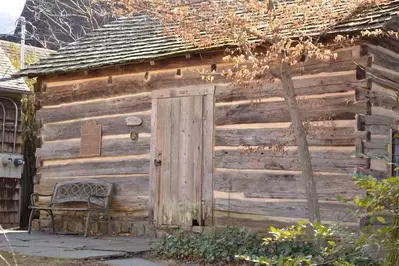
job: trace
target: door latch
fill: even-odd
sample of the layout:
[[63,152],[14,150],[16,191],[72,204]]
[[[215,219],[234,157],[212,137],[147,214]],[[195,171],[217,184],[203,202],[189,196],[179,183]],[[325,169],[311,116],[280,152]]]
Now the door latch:
[[155,159],[154,161],[154,165],[157,166],[161,166],[161,160],[159,160]]

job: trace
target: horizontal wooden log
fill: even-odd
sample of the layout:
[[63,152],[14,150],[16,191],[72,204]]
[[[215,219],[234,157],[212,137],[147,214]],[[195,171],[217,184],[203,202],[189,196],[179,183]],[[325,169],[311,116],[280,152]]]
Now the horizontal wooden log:
[[37,119],[42,119],[44,123],[48,123],[62,121],[71,120],[81,118],[93,117],[117,114],[132,113],[149,110],[151,109],[150,93],[139,93],[137,94],[127,95],[110,98],[86,101],[82,102],[75,102],[71,104],[63,104],[56,106],[45,107],[37,112]]
[[368,155],[373,156],[384,157],[388,156],[388,152],[389,136],[387,135],[374,135],[376,134],[372,135],[369,141],[364,142],[364,152]]
[[[102,136],[116,135],[121,134],[128,134],[132,131],[132,127],[126,126],[125,119],[134,115],[142,119],[143,123],[139,126],[135,128],[141,133],[147,133],[151,132],[150,112],[143,112],[141,113],[125,114],[108,116],[93,118],[97,123],[97,124],[102,126]],[[80,138],[80,131],[82,126],[88,120],[82,119],[78,120],[73,120],[66,122],[55,123],[45,124],[44,125],[41,131],[43,137],[45,141],[50,141],[67,139]]]
[[367,47],[367,51],[369,55],[373,55],[373,63],[375,63],[384,67],[395,71],[399,71],[399,56],[398,54],[387,49],[383,47],[370,44],[368,44]]
[[[111,211],[115,213],[127,213],[136,212],[147,209],[149,179],[149,175],[135,175],[121,176],[117,175],[113,176],[96,176],[73,178],[75,177],[67,178],[55,178],[45,175],[41,183],[35,186],[35,192],[42,194],[51,194],[56,183],[59,182],[74,180],[76,181],[80,179],[95,180],[112,183],[115,185],[115,189],[112,195],[111,202]],[[46,202],[43,197],[42,203]]]
[[382,107],[389,109],[398,109],[399,105],[397,101],[398,96],[397,95],[397,91],[393,90],[386,86],[381,85],[376,82],[373,82],[372,85],[370,93],[370,100],[373,105],[373,106],[377,106]]
[[[148,93],[140,93],[127,95],[72,103],[73,104],[63,104],[56,106],[51,106],[44,108],[38,112],[38,117],[46,123],[88,117],[124,113],[143,111],[151,108],[150,98]],[[365,81],[356,81],[355,71],[345,71],[334,73],[324,73],[316,75],[310,75],[298,77],[294,79],[294,83],[297,89],[297,95],[306,95],[337,92],[344,92],[357,89],[362,90],[366,85]],[[250,89],[243,87],[217,86],[216,91],[216,97],[217,101],[228,101],[244,99],[252,99],[270,97],[281,97],[282,93],[281,82],[276,82],[260,88]]]
[[[234,192],[243,193],[245,197],[281,198],[290,199],[306,199],[306,193],[302,176],[299,171],[281,171],[259,170],[227,169],[220,169],[216,168],[214,174],[214,189],[223,192]],[[315,180],[316,180],[318,196],[320,200],[335,200],[338,195],[348,198],[358,195],[364,194],[355,184],[351,179],[350,174],[319,173],[315,173]]]
[[[40,97],[43,104],[48,105],[93,99],[118,95],[148,91],[170,87],[181,87],[189,85],[200,85],[208,83],[203,78],[192,70],[203,69],[201,68],[209,69],[211,65],[203,65],[199,60],[197,65],[189,67],[185,64],[178,66],[174,69],[160,70],[155,69],[151,71],[142,68],[135,68],[123,73],[133,73],[129,74],[120,75],[120,68],[116,74],[111,68],[102,70],[101,74],[93,76],[97,76],[88,80],[82,80],[68,81],[65,85],[61,85],[63,80],[71,80],[71,78],[79,79],[79,76],[71,77],[60,77],[48,78],[48,87],[47,91],[42,93]],[[358,56],[342,56],[348,52],[340,52],[340,57],[338,61],[305,63],[304,67],[299,67],[292,72],[298,75],[311,74],[323,72],[330,72],[354,70],[356,66],[353,61]],[[215,76],[214,84],[227,82],[223,77]],[[180,69],[182,75],[176,76],[177,69]],[[360,58],[355,61],[363,62],[366,59]],[[148,71],[148,79],[143,78]],[[213,60],[218,62],[218,59]]]
[[[253,147],[238,148],[224,147],[216,147],[215,152],[215,167],[220,168],[251,169],[291,170],[300,170],[301,168],[298,158],[297,148],[292,146],[272,149],[266,148],[259,146]],[[356,158],[352,157],[355,149],[351,147],[310,147],[310,152],[312,159],[312,163],[314,171],[345,173],[351,173],[357,167],[362,167],[367,168],[368,164],[368,159]]]
[[[270,232],[270,226],[278,228],[282,228],[290,226],[299,222],[305,220],[301,218],[280,217],[266,216],[265,215],[247,214],[239,213],[223,211],[214,211],[214,225],[222,227],[235,226],[245,228],[252,231],[256,231],[264,233]],[[351,228],[355,229],[359,228],[359,222],[343,222],[342,224]],[[330,221],[322,220],[322,224],[335,224],[335,221]]]
[[[290,115],[287,108],[286,103],[282,100],[266,101],[255,102],[247,101],[224,104],[220,103],[216,105],[215,121],[216,125],[238,124],[249,123],[260,123],[287,122],[291,121]],[[299,104],[302,112],[303,119],[312,119],[317,120],[332,119],[354,119],[356,114],[365,114],[369,112],[367,101],[358,102],[354,102],[354,93],[350,92],[348,93],[328,94],[317,97],[308,98],[299,100]]]
[[375,114],[371,115],[364,116],[364,122],[365,130],[370,132],[372,136],[373,135],[375,134],[380,135],[384,135],[388,136],[388,135],[390,131],[390,124],[392,123],[393,119],[393,118],[381,115],[373,115]]
[[[149,92],[154,90],[172,87],[183,87],[189,85],[199,85],[210,84],[199,75],[192,70],[211,67],[209,66],[198,65],[195,69],[191,69],[186,67],[181,68],[182,76],[176,76],[176,69],[172,69],[164,71],[160,71],[148,72],[148,79],[145,79],[146,72],[128,74],[116,76],[112,76],[112,80],[111,84],[108,76],[87,80],[77,80],[73,83],[68,82],[67,84],[53,86],[50,82],[47,92],[43,93],[40,98],[44,105],[52,105],[62,103],[67,103],[77,101],[82,101],[99,98],[110,97],[125,94],[131,94],[143,92]],[[220,77],[216,77],[215,82],[224,82],[224,78]]]
[[[243,124],[231,126],[220,126],[216,128],[216,134],[215,145],[220,146],[250,146],[265,145],[267,146],[281,144],[292,145],[296,145],[294,135],[291,127],[291,123],[280,123],[276,124],[272,123],[270,124]],[[355,139],[358,138],[366,140],[368,134],[355,131],[355,120],[347,120],[344,121],[313,122],[309,123],[308,138],[309,145],[314,146],[353,146],[355,143]]]
[[375,159],[371,159],[370,165],[370,169],[373,170],[381,172],[385,172],[386,173],[388,169],[388,164],[386,160]]
[[39,169],[42,176],[46,175],[56,177],[72,177],[98,175],[110,175],[133,174],[145,174],[149,173],[149,160],[148,156],[130,156],[128,157],[114,157],[108,158],[100,157],[88,159],[65,160],[57,161],[43,161],[43,167]]
[[365,57],[356,58],[358,59],[353,58],[346,60],[338,61],[334,61],[324,62],[316,64],[311,65],[307,65],[301,68],[294,69],[292,72],[296,75],[302,74],[303,75],[314,74],[326,72],[331,72],[344,71],[355,70],[356,68],[356,64],[362,65],[366,65],[367,61],[369,60],[369,56],[363,56]]
[[[148,134],[144,134],[144,138],[139,135],[139,138],[137,142],[135,142],[130,139],[130,135],[124,135],[110,136],[111,138],[104,137],[102,140],[101,152],[101,156],[108,156],[131,155],[149,154],[150,148],[150,140]],[[80,139],[74,139],[70,140],[64,140],[58,141],[44,142],[41,149],[37,149],[37,154],[42,157],[42,160],[64,159],[69,158],[76,158],[80,157]]]
[[[355,90],[361,90],[367,87],[367,81],[357,81],[355,71],[345,71],[343,72],[323,73],[315,75],[298,76],[293,78],[293,80],[297,96],[328,93],[345,92]],[[283,97],[283,92],[281,82],[277,79],[276,81],[262,86],[263,87],[253,86],[245,86],[217,85],[215,94],[217,102],[226,102],[247,99],[255,99],[271,97]]]
[[[235,198],[235,196],[219,198],[215,192],[215,210],[220,211],[242,213],[263,215],[275,217],[283,217],[307,219],[308,215],[306,200],[271,199],[261,198]],[[331,201],[319,201],[321,220],[333,221],[356,222],[357,218],[350,212],[352,210],[348,204]]]
[[[239,146],[276,145],[280,143],[291,145],[295,145],[293,134],[289,128],[290,123],[284,123],[280,124],[262,124],[227,126],[217,127],[215,143],[219,146]],[[346,146],[353,146],[356,138],[366,139],[367,135],[365,132],[355,132],[354,121],[336,121],[332,122],[312,122],[309,132],[308,137],[309,144],[313,146],[331,146],[335,145]],[[101,151],[102,156],[128,155],[145,154],[149,153],[150,144],[148,133],[143,136],[139,135],[139,139],[136,143],[131,140],[129,135],[120,135],[103,137]],[[37,150],[37,154],[44,160],[56,159],[75,158],[80,157],[80,139],[65,140],[44,142],[43,146]]]

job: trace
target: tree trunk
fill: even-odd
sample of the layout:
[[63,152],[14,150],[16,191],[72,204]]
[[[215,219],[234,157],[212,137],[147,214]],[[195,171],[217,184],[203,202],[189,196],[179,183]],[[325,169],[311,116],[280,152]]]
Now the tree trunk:
[[285,101],[289,110],[291,118],[299,154],[299,160],[302,170],[302,174],[304,181],[306,190],[308,210],[308,217],[310,222],[312,223],[321,221],[320,216],[320,212],[316,187],[316,183],[314,178],[310,154],[306,134],[297,100],[296,99],[294,84],[293,83],[289,65],[286,63],[282,63],[280,69],[280,78],[282,83]]

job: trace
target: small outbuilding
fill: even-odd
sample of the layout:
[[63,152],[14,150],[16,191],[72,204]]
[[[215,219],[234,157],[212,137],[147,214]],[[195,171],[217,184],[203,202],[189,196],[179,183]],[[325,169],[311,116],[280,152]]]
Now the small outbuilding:
[[[227,85],[224,79],[217,77],[211,83],[202,79],[195,70],[219,71],[231,67],[222,61],[225,46],[202,49],[185,44],[180,38],[165,35],[161,25],[155,20],[143,15],[130,18],[122,18],[91,33],[19,73],[19,76],[37,77],[37,93],[41,108],[37,115],[40,122],[41,146],[37,154],[40,161],[35,187],[36,192],[50,194],[56,182],[87,179],[101,180],[114,183],[116,188],[111,204],[113,233],[146,234],[151,226],[164,227],[225,226],[236,225],[265,231],[270,224],[278,226],[294,223],[307,217],[306,197],[288,111],[282,95],[280,83],[267,84],[255,91],[243,87]],[[391,169],[385,162],[374,158],[355,157],[355,153],[368,153],[377,156],[396,156],[399,149],[389,153],[387,146],[393,141],[394,121],[397,115],[396,104],[399,75],[398,41],[394,36],[367,40],[352,47],[338,50],[338,59],[330,62],[307,61],[296,73],[294,81],[303,116],[310,126],[308,138],[320,201],[322,220],[326,222],[342,221],[349,225],[358,226],[358,220],[349,213],[351,207],[336,200],[337,195],[350,197],[361,193],[352,182],[350,174],[356,171],[365,171],[385,177]],[[399,1],[395,0],[366,10],[332,29],[330,37],[340,33],[353,34],[362,30],[389,27],[398,32],[397,13],[399,9]],[[83,230],[82,217],[61,213],[56,218],[56,226],[70,232]],[[49,217],[42,216],[34,222],[37,229],[49,226]],[[101,218],[90,226],[93,232],[102,231],[104,227]]]
[[22,96],[31,93],[23,78],[13,78],[12,76],[16,71],[7,55],[6,55],[0,47],[0,130],[1,134],[0,155],[0,225],[4,228],[10,228],[19,227],[20,223],[21,205],[21,180],[24,161],[23,162],[21,135],[21,123],[22,119],[21,106],[21,102]]

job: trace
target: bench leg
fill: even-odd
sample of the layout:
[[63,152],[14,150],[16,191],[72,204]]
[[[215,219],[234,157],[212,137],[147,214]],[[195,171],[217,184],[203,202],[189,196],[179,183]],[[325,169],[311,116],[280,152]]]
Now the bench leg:
[[55,228],[55,224],[53,212],[51,211],[49,211],[50,217],[51,215],[52,227],[53,233],[57,232],[56,231]]
[[107,214],[107,224],[108,222],[107,227],[107,234],[110,235],[111,235],[111,218],[109,212]]
[[84,237],[87,237],[88,233],[90,219],[91,215],[91,211],[89,211],[86,218],[85,230]]
[[28,234],[32,233],[31,232],[32,220],[34,215],[36,211],[36,209],[31,209],[30,216],[29,215],[28,230]]

